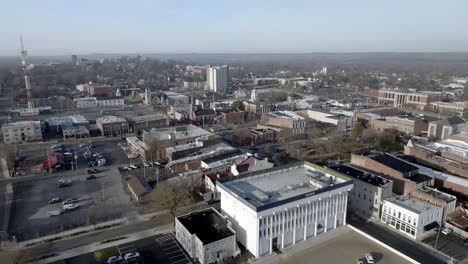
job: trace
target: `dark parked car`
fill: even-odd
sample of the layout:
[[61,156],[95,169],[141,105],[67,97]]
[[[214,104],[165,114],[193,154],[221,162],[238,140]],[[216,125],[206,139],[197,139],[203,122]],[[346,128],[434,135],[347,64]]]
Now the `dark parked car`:
[[63,200],[61,198],[55,197],[57,198],[53,198],[47,203],[52,204],[53,204],[61,202]]
[[96,179],[96,176],[93,174],[89,175],[86,177],[87,180]]
[[70,199],[65,199],[67,200],[63,201],[63,205],[71,204],[79,202],[78,201],[78,199],[76,198],[68,198]]

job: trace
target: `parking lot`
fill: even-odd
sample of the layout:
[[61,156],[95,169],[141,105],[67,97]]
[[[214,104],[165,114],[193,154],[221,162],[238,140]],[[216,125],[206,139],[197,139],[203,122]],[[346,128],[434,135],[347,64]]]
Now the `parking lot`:
[[[116,169],[120,164],[124,164],[129,161],[117,147],[118,140],[105,140],[93,142],[93,151],[101,153],[108,162],[109,166],[97,167],[99,172],[95,174],[96,179],[85,179],[88,175],[88,162],[82,157],[83,150],[76,144],[70,146],[78,152],[78,170],[62,170],[58,172],[43,172],[43,174],[56,176],[58,177],[47,178],[13,183],[14,198],[9,229],[9,233],[15,235],[18,241],[22,241],[67,230],[81,226],[94,224],[136,214],[136,209],[125,190],[123,178]],[[49,216],[50,212],[63,208],[62,203],[48,204],[52,198],[60,198],[64,200],[70,198],[78,198],[78,208],[64,212],[60,215]],[[20,152],[27,158],[38,158],[37,153],[41,154],[41,149],[45,149],[45,145],[21,147]],[[66,187],[58,187],[59,179],[71,181],[71,185]]]
[[[123,255],[130,252],[138,252],[141,257],[140,263],[150,264],[154,263],[163,264],[191,264],[196,262],[191,259],[185,251],[175,239],[173,234],[163,234],[161,235],[154,236],[128,243],[121,244],[115,247],[120,254]],[[97,264],[103,263],[96,260],[94,252],[68,259],[66,263],[73,264]]]
[[301,242],[294,247],[288,249],[284,249],[281,254],[275,255],[259,260],[258,263],[311,263],[313,259],[313,263],[357,263],[357,259],[362,259],[366,253],[370,253],[373,257],[375,263],[382,264],[395,264],[410,263],[409,261],[360,234],[348,227],[344,227],[328,234],[320,235],[325,237],[319,237],[315,240]]
[[438,250],[455,259],[460,261],[468,257],[468,245],[464,245],[463,239],[455,234],[451,233],[447,235],[441,233],[437,239],[437,234],[435,231],[434,234],[427,238],[422,241],[434,248],[437,240],[437,251]]

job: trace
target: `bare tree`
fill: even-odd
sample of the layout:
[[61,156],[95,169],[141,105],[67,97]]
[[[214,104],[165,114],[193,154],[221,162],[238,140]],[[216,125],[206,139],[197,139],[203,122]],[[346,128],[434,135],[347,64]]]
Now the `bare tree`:
[[153,199],[161,205],[164,209],[168,210],[172,217],[173,221],[178,211],[181,207],[193,203],[193,196],[194,186],[192,181],[188,179],[184,178],[179,178],[166,181],[158,185],[154,191],[154,195]]
[[0,144],[0,159],[6,158],[5,159],[9,170],[11,170],[13,167],[15,162],[16,156],[16,146],[8,144]]

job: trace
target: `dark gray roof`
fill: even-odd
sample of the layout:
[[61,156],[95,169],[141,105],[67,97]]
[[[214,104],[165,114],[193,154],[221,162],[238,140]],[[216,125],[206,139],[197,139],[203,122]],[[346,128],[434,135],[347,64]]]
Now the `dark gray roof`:
[[413,171],[418,170],[418,168],[408,163],[388,154],[384,153],[380,154],[379,154],[371,156],[370,158],[386,166],[398,171],[402,173],[408,173]]
[[329,168],[334,170],[343,174],[345,174],[351,177],[378,187],[380,187],[389,183],[391,181],[387,179],[379,176],[353,167],[349,165],[335,164],[337,165],[333,165],[329,166]]
[[221,217],[214,209],[210,208],[202,211],[196,211],[190,214],[178,217],[178,219],[183,226],[192,234],[195,234],[202,242],[204,245],[235,235],[227,226],[226,220]]

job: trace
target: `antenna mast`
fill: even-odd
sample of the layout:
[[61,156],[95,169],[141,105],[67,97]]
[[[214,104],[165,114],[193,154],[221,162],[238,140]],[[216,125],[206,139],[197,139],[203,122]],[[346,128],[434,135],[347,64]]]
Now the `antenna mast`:
[[33,106],[31,90],[31,86],[29,77],[30,75],[30,65],[26,63],[27,55],[27,51],[25,50],[22,36],[20,36],[21,51],[22,59],[22,69],[24,77],[25,83],[26,92],[28,107],[28,112],[31,113],[33,112]]

